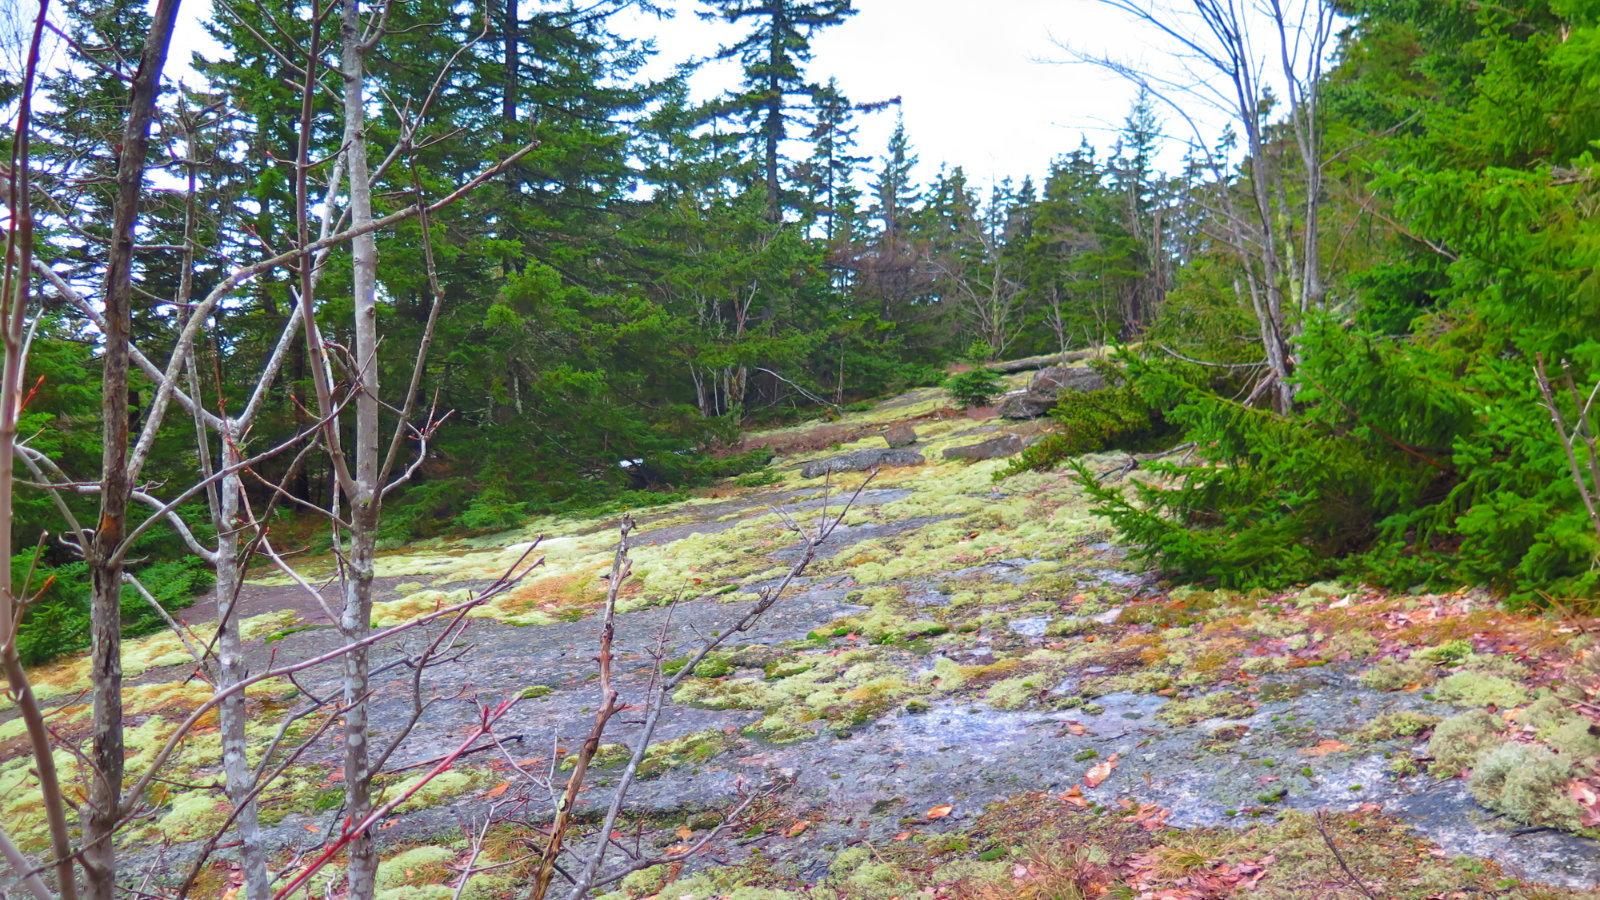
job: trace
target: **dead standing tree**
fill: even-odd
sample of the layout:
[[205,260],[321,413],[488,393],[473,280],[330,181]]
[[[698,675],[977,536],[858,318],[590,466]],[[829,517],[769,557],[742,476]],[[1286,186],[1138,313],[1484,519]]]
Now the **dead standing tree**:
[[[1287,413],[1294,405],[1295,342],[1305,312],[1325,304],[1318,234],[1323,160],[1319,85],[1337,17],[1328,0],[1190,0],[1182,4],[1152,0],[1098,0],[1167,39],[1190,79],[1165,78],[1107,57],[1065,48],[1081,61],[1103,66],[1148,90],[1184,118],[1196,133],[1195,149],[1205,154],[1221,191],[1226,243],[1243,263],[1247,292],[1259,326],[1274,407]],[[1184,99],[1194,100],[1225,113],[1244,134],[1248,183],[1248,214],[1240,214],[1234,205],[1225,163],[1211,151]],[[1304,187],[1297,255],[1292,210],[1278,198],[1287,196],[1287,174],[1276,164],[1267,120],[1274,83],[1288,95],[1290,128],[1300,157]]]

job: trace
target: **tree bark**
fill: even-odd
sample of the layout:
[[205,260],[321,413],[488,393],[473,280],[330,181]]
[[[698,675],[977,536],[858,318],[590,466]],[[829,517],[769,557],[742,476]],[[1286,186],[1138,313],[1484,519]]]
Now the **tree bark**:
[[92,582],[90,675],[93,704],[92,772],[87,805],[82,816],[84,848],[82,855],[86,900],[114,900],[116,871],[114,832],[122,817],[121,796],[124,762],[120,630],[126,512],[132,486],[129,480],[129,377],[133,249],[155,105],[180,0],[160,0],[133,81],[117,165],[110,248],[104,292],[105,345],[103,354],[101,504],[97,527],[85,547]]
[[[353,481],[345,481],[351,527],[344,560],[343,601],[340,627],[344,640],[353,643],[367,637],[371,627],[372,586],[380,490],[378,483],[380,454],[376,306],[377,237],[369,230],[352,241],[353,273],[354,353],[358,371],[356,378]],[[358,0],[343,0],[341,23],[341,65],[344,84],[344,124],[351,226],[358,229],[372,221],[371,189],[364,105],[364,58],[367,49]],[[373,811],[368,733],[369,654],[364,645],[345,655],[343,663],[343,697],[346,707],[344,737],[344,769],[346,812],[352,821],[362,821]],[[348,846],[349,889],[352,900],[369,900],[374,894],[378,858],[370,833],[357,834]]]
[[520,42],[518,8],[518,0],[503,0],[502,23],[503,57],[504,77],[502,99],[502,117],[506,123],[516,123],[518,114],[518,81],[520,73]]

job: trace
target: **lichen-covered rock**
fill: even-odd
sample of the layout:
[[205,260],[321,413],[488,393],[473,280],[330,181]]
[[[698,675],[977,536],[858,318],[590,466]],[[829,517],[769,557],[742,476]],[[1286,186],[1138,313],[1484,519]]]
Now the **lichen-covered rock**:
[[1000,417],[1010,419],[1033,419],[1044,415],[1055,405],[1056,399],[1055,395],[1044,395],[1024,392],[1010,395],[1003,399],[997,409],[997,413]]
[[1542,746],[1522,743],[1507,743],[1479,757],[1468,783],[1470,793],[1485,806],[1528,825],[1548,825],[1574,830],[1581,828],[1583,809],[1567,796],[1566,785],[1575,775],[1573,763]]
[[912,425],[903,423],[886,429],[882,435],[889,447],[896,449],[906,447],[914,444],[919,440],[915,429]]
[[1037,371],[1031,379],[1027,391],[1008,396],[999,407],[998,413],[1002,418],[1019,419],[1032,419],[1043,415],[1053,408],[1062,394],[1073,392],[1090,392],[1104,389],[1106,385],[1103,376],[1093,368],[1082,366],[1056,366]]
[[1103,376],[1094,368],[1086,366],[1054,366],[1037,371],[1030,380],[1028,392],[1039,394],[1052,393],[1057,396],[1067,391],[1086,392],[1104,389],[1106,385]]
[[970,445],[946,449],[943,454],[946,459],[990,460],[1011,456],[1021,452],[1025,445],[1022,436],[1008,433],[999,437]]
[[869,449],[856,451],[807,464],[801,471],[802,477],[809,478],[819,477],[829,473],[863,471],[881,467],[892,467],[921,465],[926,461],[921,453],[904,449]]
[[1429,772],[1437,777],[1451,777],[1472,766],[1480,756],[1497,748],[1505,742],[1501,734],[1504,725],[1499,718],[1482,710],[1475,710],[1446,719],[1437,725],[1427,747],[1427,754],[1434,759]]
[[1445,678],[1435,689],[1435,696],[1440,700],[1462,706],[1495,706],[1507,709],[1527,701],[1527,692],[1520,684],[1500,676],[1473,671],[1463,671]]

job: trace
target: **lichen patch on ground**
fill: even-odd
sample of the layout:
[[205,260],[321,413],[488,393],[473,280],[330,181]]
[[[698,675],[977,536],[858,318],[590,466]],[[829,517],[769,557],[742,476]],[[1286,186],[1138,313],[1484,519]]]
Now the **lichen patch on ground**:
[[[777,451],[771,483],[747,489],[725,484],[696,498],[637,512],[632,579],[619,591],[618,691],[636,699],[653,678],[651,649],[661,641],[670,675],[702,635],[727,628],[785,573],[799,549],[790,521],[809,527],[855,500],[812,566],[762,623],[705,659],[682,685],[634,792],[630,829],[670,847],[705,829],[742,789],[763,785],[776,792],[744,815],[734,840],[683,869],[631,875],[612,898],[684,898],[1310,897],[1317,896],[1580,898],[1600,877],[1600,657],[1588,624],[1507,613],[1479,591],[1401,595],[1333,582],[1252,594],[1165,583],[1131,565],[1072,477],[1046,472],[994,480],[1005,461],[945,460],[943,450],[1038,426],[960,415],[938,389],[923,389],[836,420],[749,435]],[[381,785],[403,792],[474,723],[470,699],[520,698],[500,727],[518,767],[557,771],[586,735],[598,697],[592,663],[615,544],[615,518],[541,519],[502,535],[439,541],[384,553],[374,625],[393,626],[467,599],[527,554],[544,562],[517,586],[474,610],[463,657],[429,673],[430,706]],[[386,900],[436,897],[465,854],[457,823],[520,786],[508,759],[481,753],[416,793],[383,836],[392,857],[381,876]],[[131,746],[154,747],[209,694],[180,641],[160,634],[127,645]],[[282,573],[260,570],[244,594],[252,666],[320,654],[337,640],[320,608]],[[190,788],[216,776],[219,739],[211,722],[182,746],[176,776],[148,797],[151,814],[128,840],[181,847],[228,814],[217,792]],[[332,737],[299,760],[269,798],[274,845],[286,854],[336,829],[341,792]],[[31,850],[41,846],[39,807],[15,713],[0,709],[0,821]],[[916,428],[922,464],[804,479],[801,465],[884,444],[882,429],[902,422]],[[82,661],[40,669],[38,685],[64,735],[85,728]],[[291,713],[293,687],[272,683],[251,691],[252,727],[267,735]],[[607,734],[582,811],[614,783],[635,725]],[[410,714],[402,677],[390,674],[371,710],[379,741]],[[504,896],[527,871],[509,863],[464,896]],[[491,857],[514,861],[524,839],[508,826]],[[314,690],[335,690],[338,671],[324,666],[303,679]],[[1124,456],[1085,456],[1092,471],[1120,471]]]

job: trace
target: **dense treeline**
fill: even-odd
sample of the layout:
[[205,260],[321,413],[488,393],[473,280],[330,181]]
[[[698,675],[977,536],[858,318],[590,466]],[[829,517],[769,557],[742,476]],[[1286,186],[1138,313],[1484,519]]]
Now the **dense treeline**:
[[[855,142],[861,117],[891,115],[896,98],[858,102],[807,69],[811,35],[850,16],[848,2],[711,3],[700,11],[748,29],[746,38],[722,51],[746,73],[737,92],[701,104],[688,100],[687,69],[657,82],[639,75],[649,47],[617,33],[612,20],[631,3],[513,5],[485,20],[467,7],[438,2],[396,5],[389,28],[409,35],[405,55],[382,55],[372,66],[385,98],[370,121],[391,140],[404,128],[398,113],[431,102],[428,130],[387,175],[378,215],[450,190],[489,160],[531,137],[540,146],[496,183],[432,219],[442,309],[422,386],[450,417],[424,469],[387,515],[392,539],[507,525],[534,511],[602,501],[632,489],[670,490],[762,463],[762,458],[721,458],[740,425],[938,380],[949,360],[1034,353],[1132,335],[1153,315],[1177,258],[1163,238],[1178,230],[1153,212],[1174,189],[1152,170],[1156,123],[1147,100],[1133,112],[1125,141],[1109,159],[1084,148],[1063,157],[1044,185],[1003,183],[981,198],[958,167],[919,185],[910,138],[899,128],[880,156]],[[274,45],[308,45],[314,36],[296,4],[218,5],[209,29],[227,51],[224,61],[197,63],[211,93],[177,92],[164,99],[159,174],[151,176],[141,242],[165,248],[141,274],[146,298],[170,296],[186,276],[200,293],[232,269],[270,256],[295,240],[296,184],[290,159],[301,122],[284,115],[302,71]],[[139,3],[66,3],[69,63],[46,87],[49,109],[35,146],[50,180],[52,263],[69,282],[95,283],[103,264],[111,161],[122,80],[105,61],[130,58],[146,27]],[[257,366],[292,310],[297,274],[288,268],[252,281],[213,319],[201,369],[239,404]],[[97,449],[93,328],[49,296],[68,378],[49,372],[31,411],[49,421],[66,471],[87,471]],[[413,346],[423,333],[432,298],[416,222],[380,234],[386,343]],[[252,444],[264,444],[306,427],[310,378],[298,339]],[[307,112],[314,158],[333,158],[339,142],[338,104],[322,94]],[[175,311],[152,301],[135,310],[136,338],[158,344]],[[326,464],[312,457],[295,476],[295,491],[320,504],[329,488]],[[349,286],[335,261],[319,288],[333,303]],[[178,433],[162,464],[185,469],[193,452]],[[37,533],[50,515],[43,498],[19,534]],[[182,245],[204,248],[186,267]],[[453,56],[447,81],[431,82]]]
[[[1565,0],[1496,6],[1358,1],[1337,10],[1347,30],[1325,48],[1334,65],[1309,69],[1277,99],[1264,76],[1236,126],[1165,175],[1154,164],[1171,109],[1193,98],[1141,92],[1113,149],[1062,152],[1045,179],[975,189],[958,166],[920,183],[912,136],[898,127],[886,149],[859,146],[862,117],[893,115],[896,98],[848,98],[810,62],[812,36],[852,14],[847,0],[708,0],[695,11],[745,29],[720,55],[743,67],[738,89],[704,104],[690,100],[687,65],[662,80],[642,76],[651,46],[618,33],[625,2],[491,4],[487,11],[432,0],[394,5],[387,27],[406,41],[373,56],[370,129],[396,152],[379,174],[376,215],[445,194],[530,138],[539,146],[491,184],[432,216],[379,231],[384,383],[406,382],[414,347],[431,332],[421,391],[445,420],[411,482],[388,505],[383,528],[391,541],[507,526],[532,513],[672,491],[762,465],[764,457],[731,454],[739,427],[937,381],[957,358],[980,362],[1107,342],[1138,342],[1116,387],[1058,409],[1063,432],[1024,460],[1042,466],[1094,447],[1196,441],[1171,487],[1140,488],[1137,503],[1094,482],[1115,522],[1175,573],[1247,586],[1347,574],[1397,583],[1486,581],[1513,595],[1593,593],[1596,540],[1532,377],[1535,355],[1568,362],[1579,394],[1600,375],[1592,142],[1600,136],[1597,9]],[[210,26],[225,58],[196,64],[208,87],[165,92],[141,229],[134,339],[158,350],[180,312],[155,298],[192,295],[297,241],[298,179],[285,149],[307,141],[313,198],[340,154],[341,116],[335,91],[316,91],[295,117],[303,67],[280,47],[336,47],[338,26],[314,4],[216,4]],[[41,228],[53,270],[70,283],[96,283],[105,264],[118,130],[130,63],[147,28],[143,3],[79,1],[56,6],[65,62],[43,86],[35,148]],[[94,471],[99,454],[97,328],[46,286],[30,372],[40,378],[21,429],[68,474]],[[223,408],[240,406],[289,315],[301,274],[289,265],[247,282],[214,314],[194,369]],[[248,442],[258,448],[307,429],[315,406],[304,341],[297,337]],[[319,454],[263,461],[262,483],[288,476],[291,494],[326,505],[331,474]],[[147,478],[181,477],[197,466],[192,435],[165,428]],[[16,553],[59,524],[46,496],[20,497]],[[351,288],[339,246],[318,281],[318,302],[336,307]],[[151,534],[153,557],[177,556],[177,539]],[[151,391],[135,372],[133,418]],[[197,575],[185,568],[170,590],[181,594]],[[405,132],[425,107],[425,130]]]
[[[1203,250],[1182,267],[1107,425],[1106,402],[1070,404],[1057,412],[1067,423],[1086,422],[1114,441],[1134,442],[1153,433],[1195,441],[1196,454],[1155,466],[1175,478],[1122,491],[1083,477],[1117,525],[1153,558],[1180,576],[1256,587],[1346,574],[1397,586],[1487,584],[1517,603],[1595,597],[1597,538],[1581,485],[1592,491],[1593,447],[1580,432],[1570,459],[1536,382],[1539,358],[1548,361],[1557,412],[1572,428],[1599,377],[1595,142],[1600,133],[1595,87],[1600,65],[1600,6],[1558,1],[1502,4],[1360,2],[1341,9],[1350,18],[1331,70],[1317,79],[1321,132],[1315,201],[1296,195],[1307,179],[1287,116],[1272,119],[1266,148],[1222,188],[1239,204],[1267,180],[1286,259],[1306,244],[1308,220],[1320,239],[1322,297],[1295,296],[1295,278],[1280,277],[1289,304],[1287,377],[1275,377],[1238,282],[1262,271],[1251,255]],[[1262,402],[1264,384],[1287,384],[1287,404]],[[1055,463],[1044,447],[1030,462]]]

